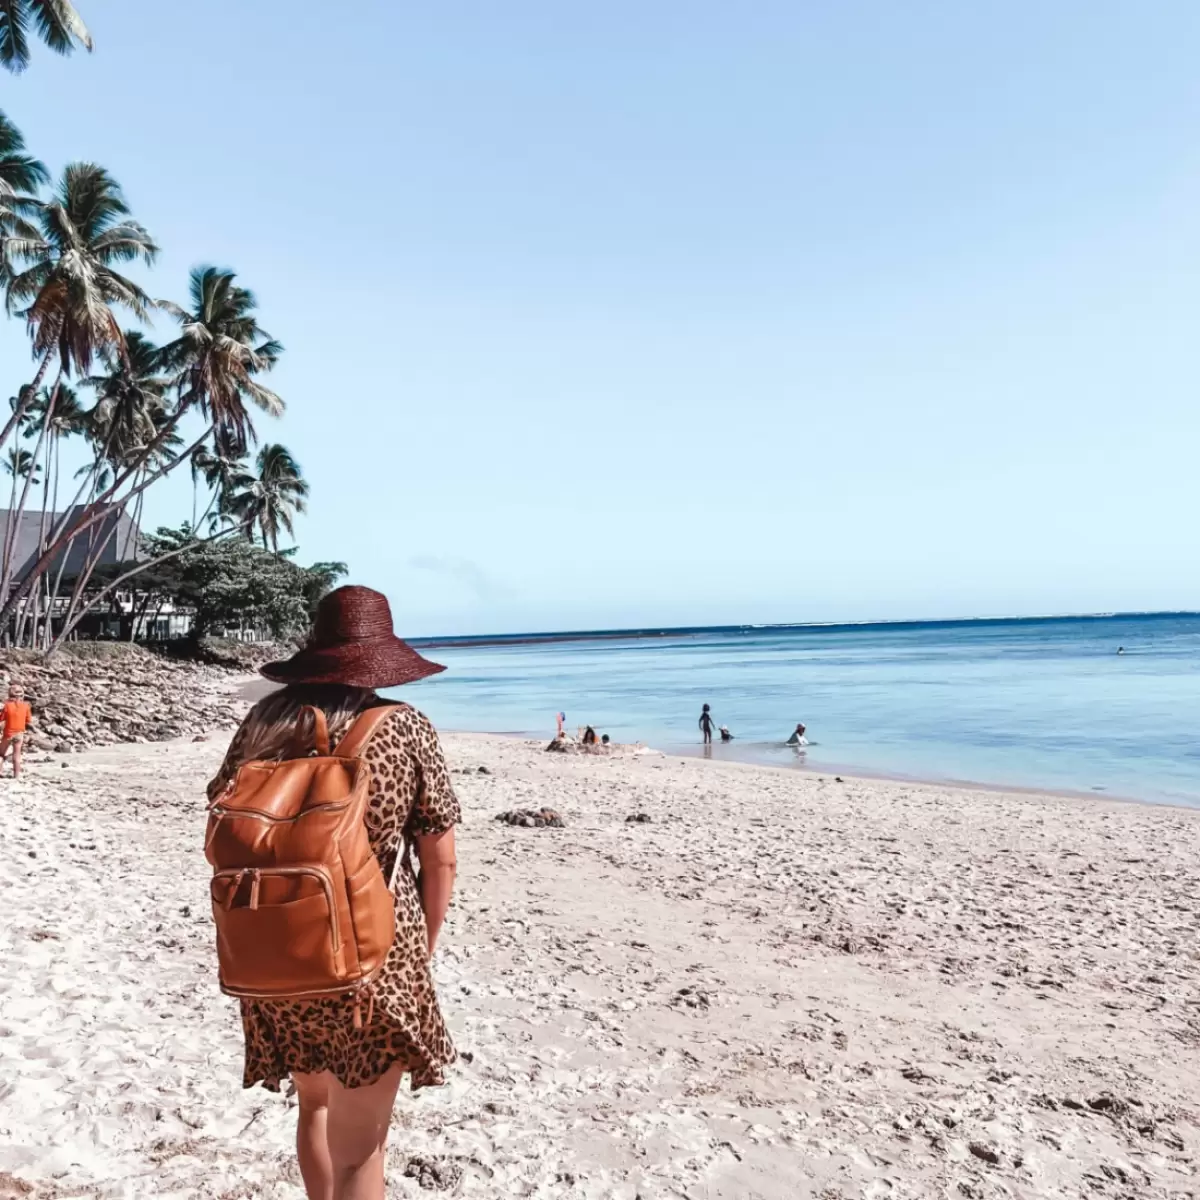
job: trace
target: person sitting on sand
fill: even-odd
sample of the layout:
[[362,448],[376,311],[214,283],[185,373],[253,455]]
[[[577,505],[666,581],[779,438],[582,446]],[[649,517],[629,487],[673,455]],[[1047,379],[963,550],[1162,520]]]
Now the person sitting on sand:
[[588,746],[594,746],[597,741],[597,735],[593,727],[588,725],[585,730],[581,740],[583,745]]
[[[385,1145],[395,1097],[403,1075],[410,1073],[412,1090],[443,1083],[443,1068],[457,1058],[430,975],[430,959],[447,911],[455,879],[455,828],[461,814],[436,732],[426,716],[403,703],[389,711],[370,732],[360,754],[371,775],[367,822],[370,844],[387,878],[394,877],[395,935],[364,1016],[352,994],[315,999],[241,1000],[241,1015],[245,1041],[244,1087],[259,1083],[274,1092],[290,1074],[298,1100],[297,1157],[308,1200],[385,1200]],[[341,737],[360,713],[386,703],[376,693],[441,672],[395,635],[387,597],[368,588],[351,586],[337,589],[320,600],[311,643],[288,659],[262,666],[261,675],[285,686],[257,703],[235,734],[220,771],[207,788],[210,800],[221,795],[243,763],[253,760],[279,761],[290,756],[305,705],[324,712],[331,742]],[[410,862],[410,849],[420,864],[419,880]]]
[[733,736],[726,725],[719,728],[720,739],[722,743],[727,743],[733,741]]
[[0,763],[12,747],[13,778],[20,777],[23,742],[31,722],[31,707],[24,699],[23,685],[13,682],[9,689],[8,701],[4,704],[0,719],[3,728],[0,734]]
[[601,744],[606,747],[610,745],[610,737],[607,733],[601,736]]
[[708,745],[712,743],[712,736],[714,725],[712,718],[709,703],[704,703],[701,715],[699,719],[699,727],[702,732],[704,744]]
[[806,728],[803,723],[798,723],[795,729],[788,739],[786,744],[794,746],[806,746],[808,742],[805,736]]

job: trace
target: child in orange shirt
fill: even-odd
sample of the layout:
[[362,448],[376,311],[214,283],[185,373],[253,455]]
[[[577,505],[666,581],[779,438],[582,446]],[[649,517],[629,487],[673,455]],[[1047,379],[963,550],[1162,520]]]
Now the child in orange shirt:
[[31,707],[24,699],[23,685],[14,682],[9,689],[9,698],[0,712],[0,721],[3,727],[0,743],[0,763],[7,754],[11,745],[12,749],[14,779],[19,777],[23,742],[31,722]]

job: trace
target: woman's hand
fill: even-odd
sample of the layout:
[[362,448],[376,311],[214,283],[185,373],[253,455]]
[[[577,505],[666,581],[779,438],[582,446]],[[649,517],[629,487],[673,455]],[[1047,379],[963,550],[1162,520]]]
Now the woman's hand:
[[431,957],[451,899],[456,873],[455,835],[452,827],[443,833],[417,836],[415,840],[420,869],[418,883],[428,934],[428,946]]

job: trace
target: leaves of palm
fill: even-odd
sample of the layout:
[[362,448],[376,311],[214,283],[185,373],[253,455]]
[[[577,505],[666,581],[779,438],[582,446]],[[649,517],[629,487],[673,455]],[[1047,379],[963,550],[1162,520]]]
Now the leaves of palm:
[[229,507],[235,480],[245,478],[247,465],[228,430],[218,429],[215,433],[211,450],[206,446],[199,447],[192,455],[191,466],[193,481],[202,478],[209,489],[216,493],[210,522],[214,529],[221,523],[222,519],[230,516]]
[[23,478],[32,474],[34,484],[40,481],[40,466],[35,465],[33,456],[29,451],[13,446],[4,457],[3,462],[4,470],[11,476]]
[[206,265],[192,270],[190,281],[190,311],[169,303],[161,305],[181,323],[181,336],[163,348],[164,361],[177,375],[181,407],[196,406],[217,429],[226,431],[233,449],[240,455],[256,437],[248,404],[277,417],[285,408],[281,398],[254,378],[273,368],[283,347],[259,326],[255,312],[257,302],[253,292],[236,285],[234,272]]
[[[97,402],[89,415],[90,435],[98,453],[114,464],[130,464],[152,444],[171,415],[168,395],[170,380],[161,373],[161,351],[143,333],[132,329],[124,334],[124,355],[110,348],[103,354],[109,373],[84,379],[85,385],[95,390]],[[178,444],[178,435],[168,434],[155,448],[156,455],[161,453],[172,439]]]
[[38,210],[39,204],[34,195],[38,188],[49,180],[49,174],[43,163],[26,153],[23,135],[4,113],[0,111],[0,237],[4,242],[4,252],[0,259],[0,275],[7,272],[7,240],[15,235],[24,238],[37,237],[37,230],[27,219]]
[[114,306],[127,308],[140,319],[146,319],[154,303],[138,285],[115,269],[116,264],[138,261],[153,263],[158,249],[145,228],[129,218],[130,211],[118,183],[101,166],[85,163],[69,164],[53,197],[36,211],[37,236],[7,238],[6,249],[13,266],[6,288],[7,308],[27,319],[36,356],[57,351],[63,372],[88,371],[96,354],[120,349],[123,341]]
[[[61,383],[48,428],[50,436],[64,437],[84,431],[88,425],[88,411],[79,403],[76,391],[67,385]],[[28,439],[36,437],[45,415],[46,408],[50,401],[51,391],[43,387],[27,408],[25,416],[25,426],[23,436]]]
[[294,536],[293,520],[295,515],[305,511],[309,488],[296,461],[283,445],[271,444],[262,448],[256,458],[257,474],[242,473],[233,478],[227,512],[243,529],[247,537],[253,541],[257,531],[264,545],[277,552],[280,530]]
[[0,64],[16,74],[27,68],[30,58],[29,33],[31,24],[48,47],[60,54],[69,54],[78,43],[91,52],[94,44],[85,24],[69,0],[0,0]]

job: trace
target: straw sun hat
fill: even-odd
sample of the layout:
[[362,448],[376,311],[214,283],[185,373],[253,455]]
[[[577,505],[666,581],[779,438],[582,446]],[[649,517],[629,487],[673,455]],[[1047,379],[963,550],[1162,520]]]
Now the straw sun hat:
[[288,659],[266,664],[259,671],[266,679],[283,684],[341,684],[345,686],[374,689],[404,685],[441,672],[446,668],[425,659],[395,634],[389,603],[383,594],[362,586],[345,586],[328,593],[319,604],[313,631],[308,644]]

